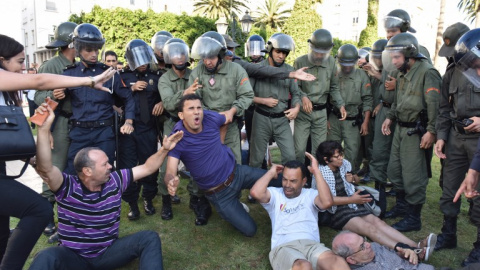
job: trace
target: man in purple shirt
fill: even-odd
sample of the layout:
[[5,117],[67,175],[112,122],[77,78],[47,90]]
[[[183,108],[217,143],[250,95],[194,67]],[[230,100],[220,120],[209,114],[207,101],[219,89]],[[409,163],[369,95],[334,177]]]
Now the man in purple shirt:
[[[177,167],[181,159],[200,188],[204,190],[207,198],[214,206],[221,217],[230,223],[238,230],[247,236],[254,236],[257,228],[254,221],[247,212],[239,200],[241,189],[250,189],[256,181],[267,172],[261,169],[253,168],[243,165],[236,165],[235,158],[230,148],[223,144],[220,137],[220,127],[227,123],[225,115],[203,109],[200,97],[194,94],[183,96],[178,105],[178,115],[181,120],[175,125],[173,132],[183,131],[184,136],[174,149],[169,151],[165,181],[170,195],[175,195],[180,180],[177,176]],[[274,181],[270,182],[271,186],[281,186],[281,175]]]
[[55,115],[49,106],[47,109],[43,103],[43,112],[48,109],[49,115],[44,125],[38,128],[36,169],[39,174],[55,194],[58,205],[59,233],[60,245],[56,247],[51,247],[39,252],[32,263],[30,269],[114,269],[122,266],[138,257],[140,262],[139,269],[163,269],[163,263],[160,236],[154,231],[141,231],[125,237],[119,238],[119,225],[121,209],[121,196],[131,182],[149,175],[159,169],[167,154],[183,136],[183,132],[178,132],[164,139],[162,147],[143,164],[130,169],[124,169],[111,172],[112,166],[109,162],[108,156],[101,149],[91,147],[80,150],[75,157],[74,164],[75,170],[78,176],[69,175],[61,172],[58,168],[52,165],[49,131]]

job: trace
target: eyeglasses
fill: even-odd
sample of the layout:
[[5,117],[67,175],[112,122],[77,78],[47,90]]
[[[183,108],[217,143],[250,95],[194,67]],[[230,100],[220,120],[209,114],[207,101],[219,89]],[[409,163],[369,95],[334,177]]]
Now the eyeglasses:
[[346,257],[348,257],[352,256],[360,252],[365,250],[365,244],[367,240],[367,239],[364,235],[362,244],[360,244],[360,249],[357,251],[353,253]]

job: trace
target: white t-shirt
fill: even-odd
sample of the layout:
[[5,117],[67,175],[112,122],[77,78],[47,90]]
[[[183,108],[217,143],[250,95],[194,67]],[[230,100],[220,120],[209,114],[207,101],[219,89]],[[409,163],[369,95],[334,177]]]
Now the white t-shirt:
[[5,106],[6,105],[4,97],[2,92],[0,90],[0,106]]
[[318,225],[318,213],[320,210],[314,203],[314,199],[319,194],[317,190],[303,188],[301,194],[295,198],[291,199],[287,198],[284,193],[282,188],[270,187],[268,189],[271,195],[270,201],[267,203],[262,203],[262,205],[267,211],[271,220],[272,226],[271,249],[288,242],[301,239],[308,239],[320,242],[320,237]]

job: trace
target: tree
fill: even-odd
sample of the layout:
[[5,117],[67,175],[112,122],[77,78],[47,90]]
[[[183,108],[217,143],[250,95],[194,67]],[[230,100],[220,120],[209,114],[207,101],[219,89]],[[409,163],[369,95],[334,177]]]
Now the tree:
[[256,19],[256,26],[268,26],[280,32],[283,25],[287,19],[290,14],[290,10],[285,8],[286,3],[280,0],[265,0],[265,3],[260,7],[260,11],[254,12],[253,15]]
[[377,30],[378,26],[377,13],[378,15],[379,0],[368,0],[368,11],[367,25],[365,29],[361,31],[359,39],[358,46],[359,48],[364,47],[368,47],[372,46],[373,43],[378,40]]
[[234,12],[237,17],[239,16],[240,12],[240,8],[248,8],[243,0],[196,0],[193,5],[195,7],[194,14],[200,15],[212,19],[217,19],[222,16],[226,17],[227,19],[231,19],[231,12]]
[[306,54],[308,51],[308,40],[311,36],[314,31],[322,27],[322,22],[321,18],[317,13],[314,8],[315,2],[317,1],[311,0],[296,0],[291,16],[287,20],[284,26],[284,33],[288,34],[294,39],[296,47],[295,50],[295,54],[289,57],[290,61],[293,61],[297,57]]
[[476,28],[480,27],[480,0],[459,0],[459,2],[457,6],[460,10],[462,10],[467,13],[467,19],[470,19],[470,23],[471,22],[475,21],[475,26]]
[[444,29],[444,20],[445,8],[446,0],[441,0],[440,7],[440,12],[438,24],[437,29],[436,43],[435,48],[435,52],[433,62],[436,68],[439,69],[439,62],[440,57],[438,53],[441,47],[443,41],[442,37]]

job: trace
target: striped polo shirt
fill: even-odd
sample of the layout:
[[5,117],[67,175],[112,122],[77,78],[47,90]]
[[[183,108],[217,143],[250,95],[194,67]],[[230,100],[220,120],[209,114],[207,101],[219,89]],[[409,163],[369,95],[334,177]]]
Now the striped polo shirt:
[[121,196],[133,179],[132,169],[123,169],[110,173],[110,179],[102,186],[102,190],[98,192],[92,192],[87,189],[76,176],[70,175],[63,173],[63,184],[55,194],[58,205],[58,230],[60,241],[60,245],[70,248],[83,257],[92,258],[99,256],[118,238],[121,209]]

